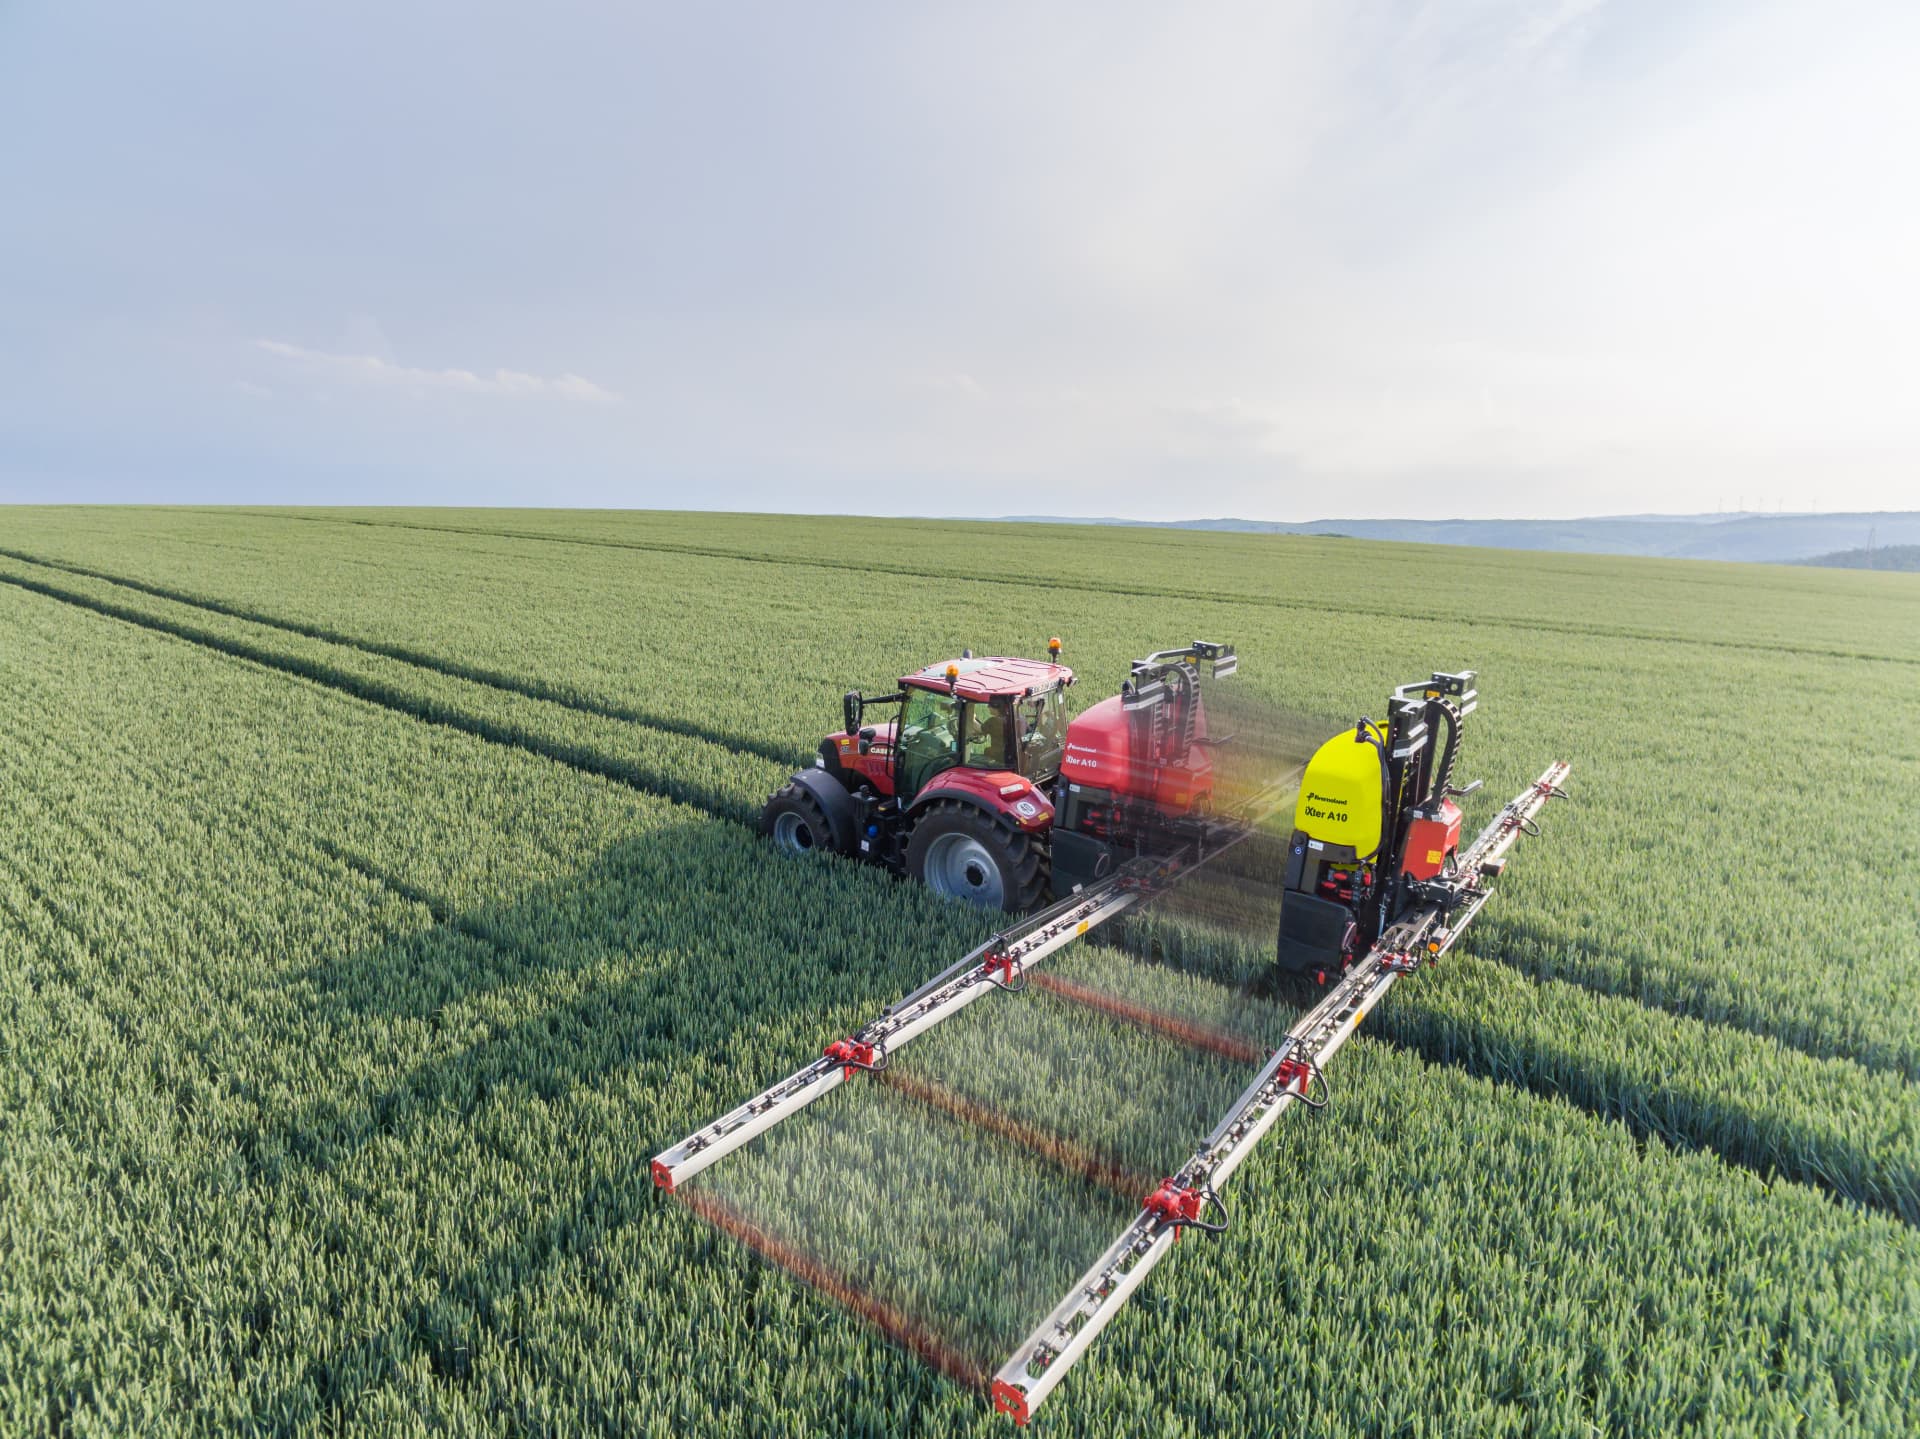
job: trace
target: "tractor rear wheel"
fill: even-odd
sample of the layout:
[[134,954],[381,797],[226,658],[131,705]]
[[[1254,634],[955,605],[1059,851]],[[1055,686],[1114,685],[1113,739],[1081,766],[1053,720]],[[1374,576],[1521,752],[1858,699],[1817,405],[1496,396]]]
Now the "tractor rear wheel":
[[1008,829],[972,806],[950,801],[937,803],[914,825],[906,849],[907,872],[939,894],[1015,913],[1031,908],[1040,898],[1048,877],[1044,851],[1031,835]]
[[831,824],[819,801],[800,785],[789,783],[771,797],[763,809],[760,824],[761,832],[771,838],[778,849],[787,854],[804,854],[816,851],[831,853],[838,852]]

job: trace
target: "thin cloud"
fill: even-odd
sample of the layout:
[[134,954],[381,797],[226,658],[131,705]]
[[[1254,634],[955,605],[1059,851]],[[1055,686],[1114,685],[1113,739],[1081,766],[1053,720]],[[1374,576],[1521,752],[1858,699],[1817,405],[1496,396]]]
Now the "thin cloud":
[[973,374],[957,371],[922,373],[908,377],[907,384],[912,388],[936,395],[955,396],[977,399],[988,397],[988,390]]
[[1511,48],[1525,56],[1539,55],[1564,41],[1577,45],[1585,39],[1589,22],[1607,0],[1561,0],[1556,6],[1530,9],[1514,34]]
[[598,403],[615,403],[620,397],[614,392],[582,376],[570,372],[550,377],[501,368],[487,374],[459,368],[433,369],[401,365],[374,355],[339,354],[273,339],[259,339],[255,346],[267,354],[343,379],[384,387],[440,390],[483,395],[546,396]]

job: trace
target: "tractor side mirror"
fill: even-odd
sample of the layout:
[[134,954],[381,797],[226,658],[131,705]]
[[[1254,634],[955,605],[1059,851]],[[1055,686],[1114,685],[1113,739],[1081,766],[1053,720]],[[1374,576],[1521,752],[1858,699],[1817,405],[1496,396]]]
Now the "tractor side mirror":
[[843,698],[844,728],[846,732],[852,733],[860,728],[863,703],[861,691],[855,690],[846,692]]

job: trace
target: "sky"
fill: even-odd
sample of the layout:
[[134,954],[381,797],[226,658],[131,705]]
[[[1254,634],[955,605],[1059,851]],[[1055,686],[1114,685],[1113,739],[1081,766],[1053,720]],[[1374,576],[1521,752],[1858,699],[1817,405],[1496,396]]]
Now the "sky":
[[103,5],[92,0],[0,0],[0,500],[576,505],[964,516],[1466,517],[1920,508],[1920,213],[1919,6],[1854,0],[1501,0],[732,5],[413,3]]

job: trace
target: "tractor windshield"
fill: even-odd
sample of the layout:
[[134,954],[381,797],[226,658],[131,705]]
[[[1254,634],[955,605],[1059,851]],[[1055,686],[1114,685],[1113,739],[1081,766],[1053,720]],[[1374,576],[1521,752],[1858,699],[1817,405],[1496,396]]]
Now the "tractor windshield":
[[1017,762],[1013,767],[1030,780],[1039,781],[1048,779],[1059,772],[1064,746],[1066,723],[1063,685],[1055,685],[1052,689],[1019,704],[1015,711],[1017,730]]
[[896,793],[906,802],[937,774],[958,764],[961,702],[952,695],[915,687],[907,689],[896,747]]
[[1044,694],[1020,701],[1011,696],[984,701],[963,701],[952,695],[909,686],[897,739],[896,793],[906,802],[939,773],[957,765],[980,769],[1015,771],[1036,782],[1057,775],[1064,747],[1065,719],[1063,691],[1057,686]]

